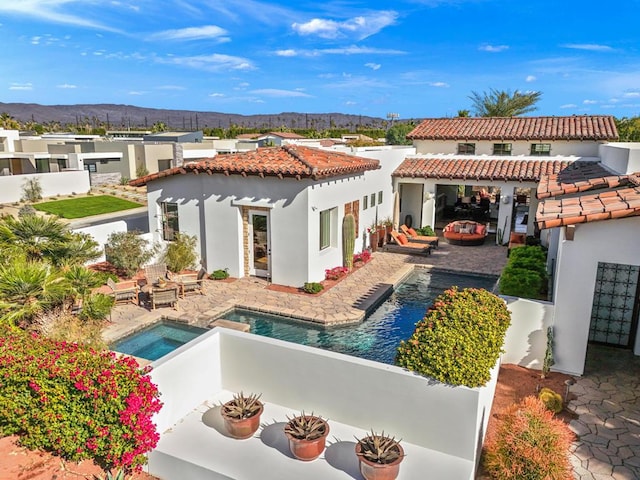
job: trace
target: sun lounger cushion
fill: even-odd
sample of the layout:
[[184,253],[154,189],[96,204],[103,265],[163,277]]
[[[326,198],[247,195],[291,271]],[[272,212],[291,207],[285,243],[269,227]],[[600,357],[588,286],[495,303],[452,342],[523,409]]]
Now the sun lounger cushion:
[[401,233],[397,235],[397,239],[400,245],[407,245],[409,242],[407,238],[404,234]]

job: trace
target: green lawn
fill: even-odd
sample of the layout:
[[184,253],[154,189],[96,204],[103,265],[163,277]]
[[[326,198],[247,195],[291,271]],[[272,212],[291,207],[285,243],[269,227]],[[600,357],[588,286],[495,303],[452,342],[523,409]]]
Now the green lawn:
[[34,205],[34,209],[56,215],[63,218],[69,219],[73,219],[108,213],[141,207],[142,205],[137,203],[106,195],[99,196],[90,196],[39,203]]

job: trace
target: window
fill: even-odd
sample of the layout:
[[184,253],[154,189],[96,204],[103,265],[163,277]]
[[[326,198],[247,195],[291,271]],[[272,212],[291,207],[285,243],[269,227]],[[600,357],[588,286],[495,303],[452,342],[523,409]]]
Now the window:
[[551,144],[545,143],[541,143],[537,144],[531,144],[531,149],[530,154],[533,156],[550,156]]
[[95,173],[97,172],[97,168],[95,163],[86,163],[85,161],[84,166],[84,170],[86,170],[90,172],[91,173]]
[[499,144],[494,144],[493,147],[493,154],[496,155],[511,155],[511,150],[512,144],[508,143],[501,143]]
[[368,195],[365,195],[363,198],[363,210],[366,210],[368,207]]
[[378,204],[380,205],[382,203],[383,199],[383,191],[379,191],[378,194]]
[[458,152],[456,152],[460,155],[475,155],[475,143],[458,143]]
[[162,223],[163,239],[167,241],[173,241],[175,233],[179,232],[178,211],[178,203],[172,203],[164,202],[161,204],[162,210]]
[[36,172],[39,173],[47,173],[50,171],[49,168],[49,160],[47,159],[36,159]]
[[169,160],[158,160],[158,170],[161,171],[166,170],[171,168],[171,159],[167,159]]
[[375,206],[376,204],[376,194],[374,193],[373,192],[370,196],[370,201],[371,207]]
[[332,245],[333,241],[332,228],[331,228],[333,220],[336,216],[336,207],[331,209],[325,210],[320,212],[320,250],[326,249]]
[[355,229],[356,239],[359,235],[359,223],[360,201],[355,199],[355,201],[346,203],[344,206],[344,212],[345,216],[348,214],[353,214],[355,221]]

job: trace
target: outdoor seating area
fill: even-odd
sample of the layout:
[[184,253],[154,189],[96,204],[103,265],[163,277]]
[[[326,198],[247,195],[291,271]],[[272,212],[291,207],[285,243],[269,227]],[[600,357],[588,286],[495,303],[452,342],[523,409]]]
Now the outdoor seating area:
[[439,243],[439,236],[427,236],[419,235],[416,230],[403,224],[400,227],[401,232],[405,234],[408,240],[412,242],[423,243],[430,244],[433,248],[437,248]]
[[184,298],[191,293],[203,295],[205,294],[204,281],[206,277],[206,271],[202,269],[197,273],[189,273],[172,276],[172,281],[178,285],[179,289],[180,298]]
[[486,225],[472,221],[454,221],[445,226],[443,230],[443,235],[447,242],[454,245],[469,246],[483,245],[488,234]]
[[526,246],[526,233],[511,232],[508,246],[507,255],[509,255],[510,251],[514,248]]
[[167,305],[172,307],[178,310],[178,294],[179,290],[177,284],[173,284],[162,287],[152,287],[149,293],[150,300],[152,309],[155,310],[158,306]]

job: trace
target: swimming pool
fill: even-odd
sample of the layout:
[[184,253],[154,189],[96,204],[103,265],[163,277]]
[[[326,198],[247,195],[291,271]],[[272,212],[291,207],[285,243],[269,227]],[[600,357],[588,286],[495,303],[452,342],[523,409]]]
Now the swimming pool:
[[111,350],[150,360],[156,360],[197,337],[209,330],[207,329],[170,321],[166,320],[162,320],[140,331],[122,338],[109,346]]
[[440,293],[454,285],[463,288],[482,288],[492,291],[498,277],[479,276],[421,269],[416,269],[379,307],[360,324],[349,326],[337,326],[328,328],[308,323],[246,310],[234,310],[221,318],[249,324],[251,332],[256,334],[329,350],[393,365],[399,341],[408,339],[414,330],[415,323],[423,318],[427,308]]

